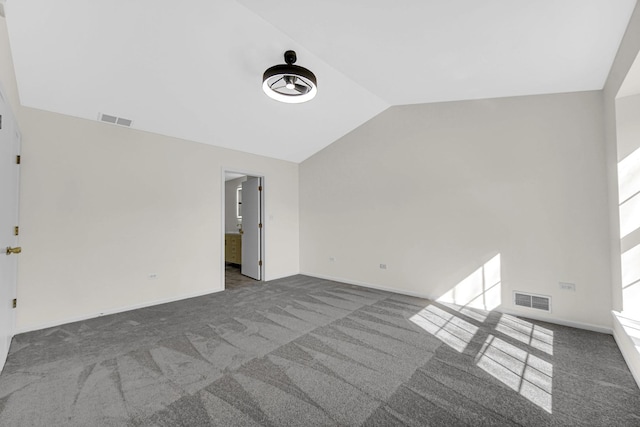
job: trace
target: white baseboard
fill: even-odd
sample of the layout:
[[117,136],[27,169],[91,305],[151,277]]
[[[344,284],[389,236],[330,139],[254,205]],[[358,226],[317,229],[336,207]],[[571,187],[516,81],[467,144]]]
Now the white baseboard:
[[[535,320],[581,329],[613,335],[613,331],[609,327],[561,319],[562,318],[540,316],[535,313],[528,313],[501,308],[496,309],[496,311],[506,314],[523,317]],[[312,277],[359,286],[415,297],[433,300],[433,298],[428,295],[400,289],[385,287],[347,279],[322,275],[306,273],[301,274]]]
[[534,313],[512,310],[501,308],[497,310],[502,313],[531,319],[569,327],[612,335],[613,333],[612,328],[604,326],[581,322],[579,322],[553,317],[547,317],[538,315]]
[[[629,335],[625,330],[624,326],[620,321],[618,317],[622,314],[612,310],[613,320],[613,336],[639,388],[640,386],[640,351]],[[637,322],[640,326],[640,321]]]
[[305,275],[311,277],[327,280],[348,284],[369,288],[379,290],[415,297],[429,299],[433,299],[427,295],[405,290],[385,287],[377,285],[373,285],[368,283],[357,281],[341,278],[322,275],[307,273],[300,273],[301,275]]
[[48,328],[104,316],[138,309],[182,300],[211,294],[219,292],[224,290],[224,287],[216,290],[210,290],[183,295],[175,297],[152,301],[111,309],[97,313],[93,313],[75,317],[62,319],[24,326],[16,328],[15,335],[19,334]]

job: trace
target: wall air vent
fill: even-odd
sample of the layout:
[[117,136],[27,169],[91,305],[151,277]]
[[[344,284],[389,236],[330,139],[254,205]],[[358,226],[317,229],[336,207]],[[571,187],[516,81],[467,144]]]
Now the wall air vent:
[[130,127],[132,123],[132,120],[114,116],[100,113],[99,116],[99,121],[118,125],[128,127]]
[[538,295],[530,294],[519,292],[514,292],[514,305],[521,307],[525,307],[544,311],[551,312],[551,297]]

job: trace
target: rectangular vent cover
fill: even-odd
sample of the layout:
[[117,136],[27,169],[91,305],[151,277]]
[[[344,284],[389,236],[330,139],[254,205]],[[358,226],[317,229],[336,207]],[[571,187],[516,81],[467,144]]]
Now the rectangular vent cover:
[[517,306],[531,308],[544,311],[550,312],[551,298],[547,296],[536,295],[519,292],[514,292],[514,304]]
[[100,115],[99,113],[99,120],[104,122],[118,125],[128,127],[130,127],[132,123],[132,120],[118,117],[101,113]]

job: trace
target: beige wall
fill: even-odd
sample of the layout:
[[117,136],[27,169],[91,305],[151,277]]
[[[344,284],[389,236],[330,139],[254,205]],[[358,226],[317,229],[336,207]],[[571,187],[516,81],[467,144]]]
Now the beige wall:
[[615,102],[616,96],[629,70],[640,50],[640,8],[637,4],[634,10],[603,90],[607,172],[608,193],[610,197],[608,201],[610,224],[610,257],[612,276],[611,280],[612,286],[612,308],[618,311],[622,310],[621,267],[621,250],[619,212],[618,175],[617,165],[618,161],[616,125],[616,109]]
[[640,317],[640,153],[640,94],[617,99],[616,103],[618,178],[620,234],[620,250],[621,282],[618,286],[623,288],[623,310],[628,313],[637,313]]
[[[612,277],[612,306],[614,311],[621,311],[623,307],[622,275],[621,264],[622,252],[628,252],[631,241],[627,239],[620,240],[620,233],[618,179],[618,161],[625,157],[630,149],[630,143],[625,134],[626,130],[622,130],[622,141],[618,147],[616,124],[616,96],[633,63],[639,55],[640,49],[640,7],[637,4],[619,48],[603,91],[607,172],[607,180],[609,193],[610,245],[610,254]],[[638,313],[634,311],[635,323],[629,323],[624,317],[614,314],[614,336],[628,365],[640,387],[640,337],[638,333],[637,317]],[[624,123],[625,117],[624,110],[621,118]],[[626,127],[632,132],[632,127]]]
[[[608,216],[604,154],[601,92],[582,93],[393,107],[301,164],[300,168],[301,272],[438,298],[464,280],[476,277],[499,254],[502,310],[517,311],[511,302],[513,290],[552,296],[553,319],[605,327],[611,326]],[[576,283],[576,292],[560,290],[559,282]],[[523,310],[522,314],[544,316],[542,312]],[[386,271],[379,268],[381,263],[388,265]]]
[[14,104],[23,137],[23,163],[21,167],[21,253],[19,265],[17,324],[18,332],[144,305],[218,291],[223,288],[223,226],[222,221],[223,169],[249,171],[265,176],[265,275],[268,280],[298,273],[298,164],[290,163],[119,127],[16,106],[16,88],[4,26],[0,31],[0,79]]
[[640,94],[623,97],[616,100],[616,117],[617,161],[619,162],[637,150],[640,146]]

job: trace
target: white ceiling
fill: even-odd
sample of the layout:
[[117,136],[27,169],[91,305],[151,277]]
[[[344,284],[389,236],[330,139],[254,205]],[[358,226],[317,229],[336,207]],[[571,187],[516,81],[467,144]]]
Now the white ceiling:
[[[93,120],[103,113],[133,120],[133,128],[296,162],[300,162],[392,105],[602,89],[636,0],[314,0],[190,0],[179,2],[164,0],[6,0],[6,17],[22,105]],[[297,50],[299,64],[312,70],[318,78],[318,97],[304,104],[282,104],[267,97],[260,88],[263,70],[283,61],[282,54],[289,49]]]
[[246,174],[240,173],[231,172],[225,171],[225,182],[228,181],[246,176]]

